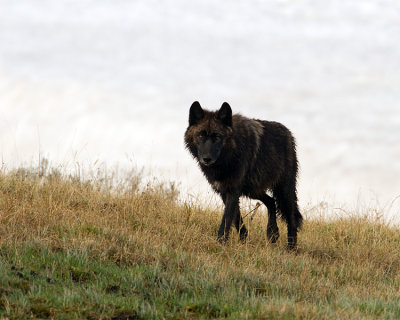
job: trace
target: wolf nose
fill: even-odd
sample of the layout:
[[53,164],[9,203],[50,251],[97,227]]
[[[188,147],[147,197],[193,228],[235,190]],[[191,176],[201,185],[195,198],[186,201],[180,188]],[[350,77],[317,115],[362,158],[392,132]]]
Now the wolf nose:
[[210,164],[212,160],[211,158],[205,157],[204,156],[203,160],[205,164]]

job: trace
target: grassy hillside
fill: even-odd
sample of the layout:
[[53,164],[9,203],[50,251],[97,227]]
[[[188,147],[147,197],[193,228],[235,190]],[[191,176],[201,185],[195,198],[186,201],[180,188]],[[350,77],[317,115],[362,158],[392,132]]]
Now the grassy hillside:
[[87,182],[52,171],[48,173],[20,169],[16,171],[0,173],[0,319],[77,319],[207,319],[211,318],[252,319],[400,319],[400,234],[398,230],[366,218],[349,217],[328,222],[321,219],[307,219],[299,236],[299,248],[297,252],[286,252],[286,229],[280,223],[281,237],[276,245],[267,244],[265,232],[267,222],[265,215],[259,212],[251,222],[247,219],[250,235],[245,245],[240,243],[235,232],[227,244],[221,245],[215,239],[222,212],[204,208],[199,204],[178,202],[175,188],[156,184],[138,189],[135,177],[111,188],[106,178]]

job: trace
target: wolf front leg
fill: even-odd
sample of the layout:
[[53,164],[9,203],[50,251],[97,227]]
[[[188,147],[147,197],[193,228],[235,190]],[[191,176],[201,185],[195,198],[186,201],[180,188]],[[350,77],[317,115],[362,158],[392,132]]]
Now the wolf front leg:
[[246,239],[248,235],[248,231],[246,227],[243,222],[243,220],[240,213],[240,209],[238,208],[236,216],[235,214],[235,218],[234,222],[237,232],[238,230],[240,241],[245,242]]
[[222,242],[226,242],[229,237],[229,233],[232,223],[236,217],[237,214],[240,214],[239,207],[239,192],[235,191],[233,192],[227,193],[223,196],[225,207],[224,212],[221,223],[218,233],[218,241]]

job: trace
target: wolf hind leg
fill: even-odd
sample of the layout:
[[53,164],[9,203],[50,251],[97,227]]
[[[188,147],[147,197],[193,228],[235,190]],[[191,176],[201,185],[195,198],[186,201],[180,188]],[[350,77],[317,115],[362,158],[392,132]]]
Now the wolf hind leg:
[[287,224],[288,234],[288,249],[291,250],[296,248],[297,244],[297,233],[301,226],[302,222],[302,217],[299,211],[297,201],[297,197],[295,189],[296,188],[288,189],[277,188],[274,192],[276,196],[278,207],[283,217]]

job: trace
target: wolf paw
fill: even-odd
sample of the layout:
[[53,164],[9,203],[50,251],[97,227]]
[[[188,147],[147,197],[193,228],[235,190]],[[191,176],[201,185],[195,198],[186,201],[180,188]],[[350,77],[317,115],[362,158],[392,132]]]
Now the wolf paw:
[[272,243],[276,243],[279,238],[279,229],[276,227],[270,226],[268,227],[267,228],[267,236],[268,240]]
[[217,240],[219,243],[224,244],[228,241],[228,235],[227,237],[224,233],[223,235],[218,235]]
[[288,237],[287,251],[288,250],[293,252],[297,252],[297,237]]
[[245,242],[248,235],[248,231],[246,227],[243,225],[242,225],[239,231],[239,238],[241,242]]

